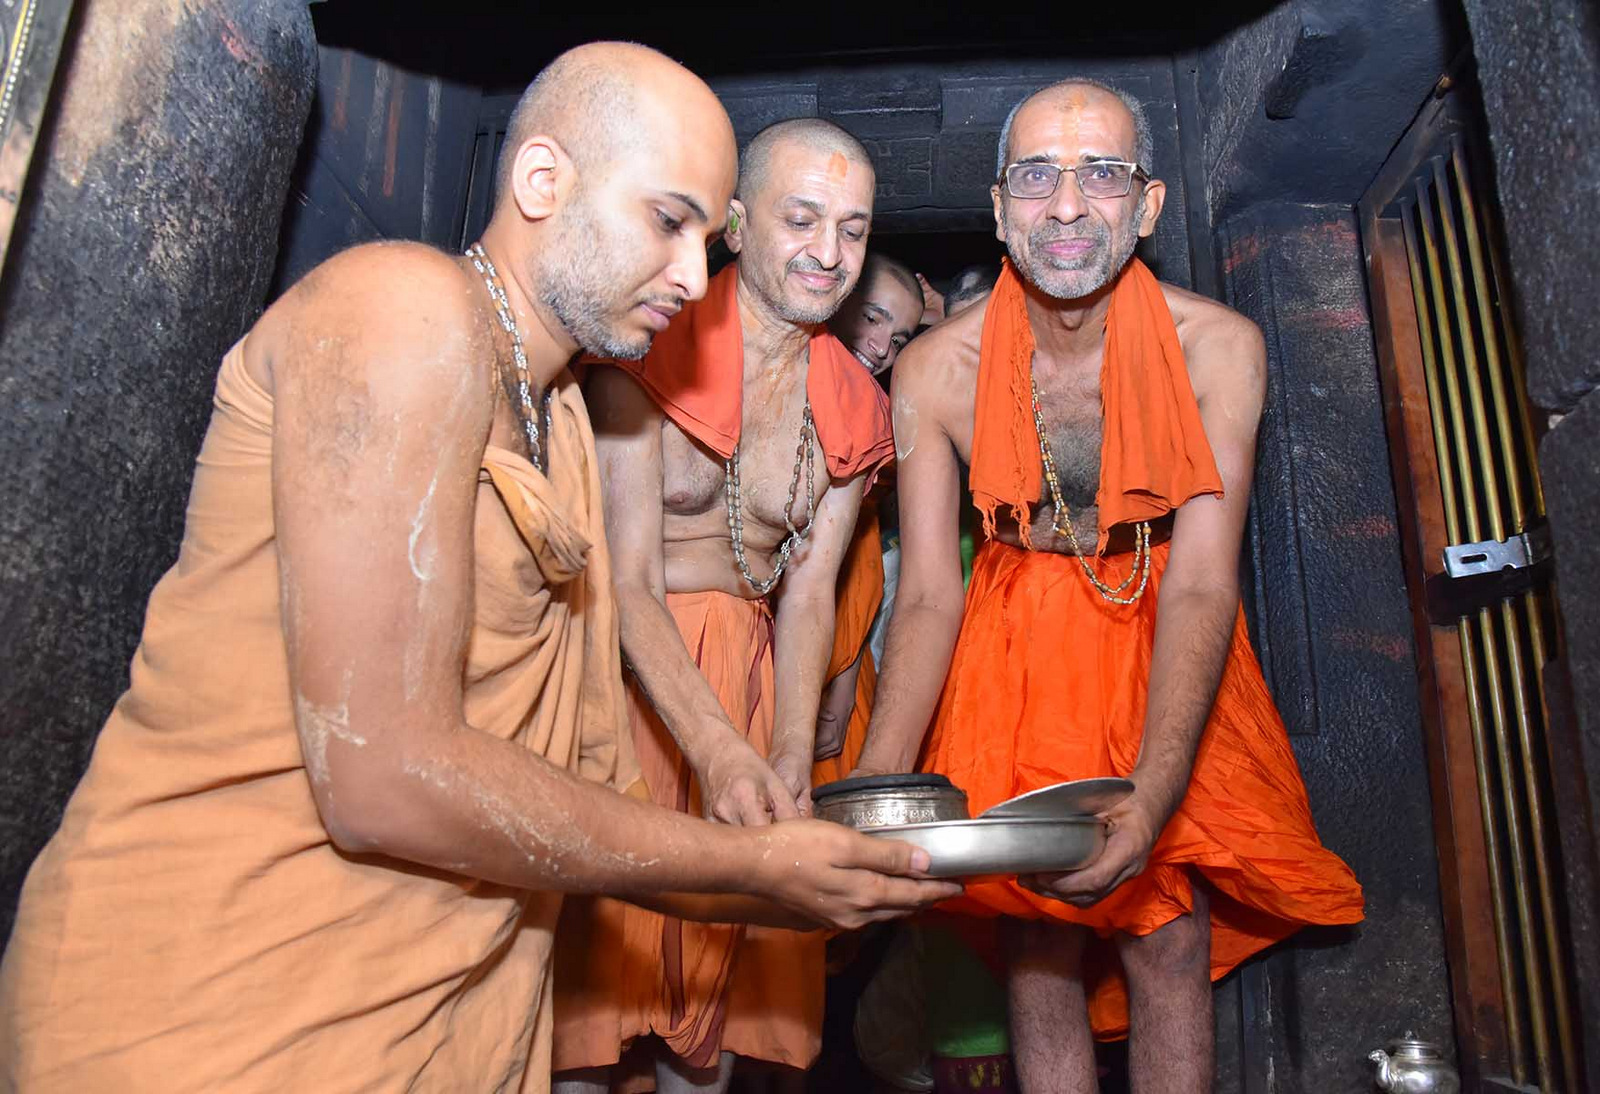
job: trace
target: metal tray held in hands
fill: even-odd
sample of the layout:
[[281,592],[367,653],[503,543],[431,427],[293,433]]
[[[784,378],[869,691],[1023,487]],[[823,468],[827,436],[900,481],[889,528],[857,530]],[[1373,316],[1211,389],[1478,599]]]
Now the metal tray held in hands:
[[940,775],[901,774],[841,780],[817,787],[812,794],[817,815],[877,837],[899,839],[926,849],[932,857],[932,876],[962,878],[1072,870],[1086,865],[1099,855],[1105,843],[1104,825],[1094,816],[1116,805],[1135,788],[1128,779],[1094,778],[1060,783],[1031,791],[995,805],[973,820],[968,817],[965,794]]
[[1007,818],[1003,817],[875,827],[862,830],[865,835],[905,841],[928,851],[931,860],[930,875],[939,878],[966,878],[1065,871],[1083,867],[1099,856],[1105,844],[1104,824],[1094,817],[1054,818]]

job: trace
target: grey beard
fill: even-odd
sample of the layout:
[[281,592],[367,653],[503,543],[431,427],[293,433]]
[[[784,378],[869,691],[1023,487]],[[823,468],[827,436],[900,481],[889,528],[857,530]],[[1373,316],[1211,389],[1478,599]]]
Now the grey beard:
[[[1109,261],[1099,270],[1060,271],[1037,262],[1025,263],[1011,242],[1011,234],[1007,229],[1007,249],[1015,265],[1025,274],[1028,281],[1041,291],[1057,299],[1076,299],[1092,295],[1114,279],[1127,264],[1135,252],[1138,241],[1137,225],[1142,221],[1146,206],[1146,197],[1141,193],[1132,220],[1133,229],[1124,243],[1109,255]],[[1073,286],[1070,291],[1055,292],[1050,284],[1063,274],[1092,276],[1093,280],[1085,285]],[[1114,244],[1116,236],[1112,235],[1107,239],[1108,246]]]

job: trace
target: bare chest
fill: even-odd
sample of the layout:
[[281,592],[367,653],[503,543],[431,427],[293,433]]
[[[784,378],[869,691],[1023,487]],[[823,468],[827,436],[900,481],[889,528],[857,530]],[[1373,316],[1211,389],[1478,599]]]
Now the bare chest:
[[[1044,439],[1054,472],[1055,490],[1047,476],[1041,476],[1040,496],[1033,499],[1031,539],[1039,549],[1070,551],[1070,542],[1054,530],[1057,520],[1056,493],[1070,512],[1073,529],[1081,542],[1092,542],[1098,531],[1096,497],[1099,486],[1103,430],[1098,368],[1054,369],[1036,364],[1034,380],[1039,396],[1037,417],[1030,412],[1028,440]],[[954,439],[964,462],[971,463],[974,423],[970,414],[963,416],[963,428]],[[1013,543],[1021,541],[1014,526],[1008,527],[1001,513],[1000,539]]]
[[[785,514],[803,526],[808,511],[828,488],[829,478],[824,454],[812,431],[804,448],[800,442],[805,403],[802,382],[793,382],[773,390],[747,385],[737,462],[739,513],[751,544],[777,542],[787,530]],[[670,525],[697,536],[715,524],[726,534],[730,463],[669,423],[663,432],[663,501],[669,524],[668,539],[674,539]]]

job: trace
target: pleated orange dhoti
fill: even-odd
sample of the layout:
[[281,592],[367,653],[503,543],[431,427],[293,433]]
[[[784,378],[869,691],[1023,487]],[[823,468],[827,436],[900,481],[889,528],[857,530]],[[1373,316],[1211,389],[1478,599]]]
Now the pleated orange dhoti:
[[[1017,794],[1065,780],[1130,774],[1140,754],[1161,580],[1170,546],[1154,547],[1149,591],[1132,606],[1111,605],[1090,586],[1073,556],[1031,552],[990,540],[979,551],[967,597],[963,624],[923,764],[966,790],[973,814]],[[1031,893],[1010,880],[976,883],[944,908],[970,916],[1048,919],[1086,926],[1104,937],[1119,931],[1145,936],[1192,909],[1192,870],[1211,888],[1212,979],[1220,978],[1245,959],[1308,924],[1350,924],[1362,919],[1362,893],[1350,869],[1317,838],[1301,775],[1251,646],[1241,610],[1210,720],[1200,743],[1187,795],[1155,844],[1146,869],[1093,907],[1080,908]],[[1085,973],[1092,1028],[1101,1039],[1122,1036],[1127,1030],[1127,994],[1113,946],[1095,947]],[[1108,560],[1116,584],[1129,564],[1125,556]]]
[[[809,1066],[819,1051],[824,988],[823,936],[754,926],[691,923],[603,897],[569,899],[561,919],[555,977],[554,1071],[603,1066],[628,1058],[621,1085],[629,1089],[650,1089],[649,1061],[626,1054],[635,1039],[654,1033],[691,1067],[713,1067],[722,1051],[802,1068]],[[667,595],[666,601],[689,651],[734,725],[763,757],[769,753],[774,720],[773,621],[765,600],[745,600],[718,591]],[[645,783],[654,802],[687,814],[704,812],[696,776],[642,690],[628,677],[631,726]]]

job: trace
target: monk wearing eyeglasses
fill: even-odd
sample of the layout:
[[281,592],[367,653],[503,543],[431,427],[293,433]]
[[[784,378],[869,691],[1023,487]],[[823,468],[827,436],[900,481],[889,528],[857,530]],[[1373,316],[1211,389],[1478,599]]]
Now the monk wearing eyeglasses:
[[[1008,978],[1013,1048],[1022,1088],[1031,1094],[1096,1090],[1091,1037],[1129,1036],[1132,1088],[1140,1094],[1210,1091],[1214,1073],[1211,980],[1306,924],[1350,924],[1362,918],[1362,893],[1347,866],[1318,842],[1300,773],[1247,636],[1238,592],[1241,545],[1267,377],[1264,341],[1253,323],[1216,302],[1158,281],[1133,252],[1161,214],[1165,187],[1149,173],[1152,137],[1138,102],[1094,81],[1067,80],[1020,102],[1002,130],[993,203],[998,235],[1010,254],[988,302],[940,325],[906,349],[895,371],[893,401],[902,519],[902,574],[879,689],[858,774],[905,771],[918,763],[965,788],[974,814],[1014,795],[1067,779],[1120,775],[1134,782],[1133,794],[1102,816],[1109,833],[1103,854],[1082,870],[976,884],[947,909],[991,921]],[[964,602],[958,543],[960,464],[969,465],[971,500],[981,513],[985,537]]]

